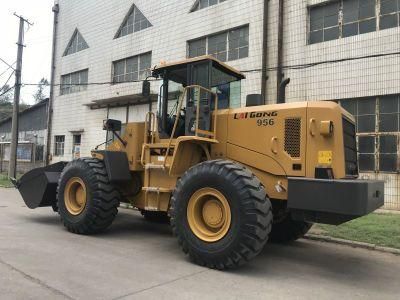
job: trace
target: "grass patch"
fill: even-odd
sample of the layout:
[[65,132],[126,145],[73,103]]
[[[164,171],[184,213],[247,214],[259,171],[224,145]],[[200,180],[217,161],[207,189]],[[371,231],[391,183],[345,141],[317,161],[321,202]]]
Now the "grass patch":
[[369,243],[381,246],[390,247],[400,249],[400,214],[378,214],[374,213],[338,226],[319,224],[315,225],[310,233],[320,235],[322,235],[349,240]]
[[0,187],[4,188],[8,188],[13,187],[13,184],[11,182],[8,178],[8,177],[4,175],[0,175]]

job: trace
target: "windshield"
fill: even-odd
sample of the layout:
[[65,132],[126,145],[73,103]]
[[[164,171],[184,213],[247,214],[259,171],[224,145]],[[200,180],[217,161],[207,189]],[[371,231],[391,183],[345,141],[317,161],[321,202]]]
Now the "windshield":
[[212,75],[211,90],[216,93],[217,93],[218,97],[218,109],[236,108],[241,106],[241,82],[237,78],[222,71],[214,67],[213,67],[212,71]]

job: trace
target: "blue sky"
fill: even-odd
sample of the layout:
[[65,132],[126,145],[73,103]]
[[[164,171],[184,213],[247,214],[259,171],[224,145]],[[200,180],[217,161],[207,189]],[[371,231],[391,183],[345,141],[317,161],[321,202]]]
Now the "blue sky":
[[[0,26],[1,30],[0,51],[0,57],[11,64],[16,61],[17,43],[19,23],[19,19],[12,14],[15,12],[30,20],[34,25],[26,31],[25,38],[25,44],[23,60],[22,81],[25,83],[38,83],[42,77],[50,79],[51,50],[53,17],[52,8],[54,0],[20,0],[8,1],[2,0],[0,3]],[[37,87],[22,87],[22,98],[23,102],[31,104],[34,102],[32,96]],[[3,86],[10,74],[10,70],[0,77],[0,86]],[[7,69],[6,65],[0,61],[0,75]],[[15,82],[12,76],[11,85]]]

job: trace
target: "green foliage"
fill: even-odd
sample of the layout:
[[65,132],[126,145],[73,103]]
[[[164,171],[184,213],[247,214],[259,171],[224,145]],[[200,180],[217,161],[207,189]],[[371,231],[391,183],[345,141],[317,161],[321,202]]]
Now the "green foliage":
[[12,88],[7,84],[0,88],[0,105],[1,105],[13,102],[12,101],[14,96],[13,91],[15,90],[9,88]]
[[39,81],[38,86],[38,88],[35,94],[33,94],[33,98],[35,99],[35,103],[38,103],[48,98],[48,92],[49,82],[47,79],[43,78]]
[[[13,108],[14,93],[14,89],[10,89],[10,86],[6,85],[0,90],[0,121],[1,121],[8,118],[12,116]],[[30,105],[26,104],[21,101],[19,108],[20,113],[21,112],[30,107]]]
[[314,226],[312,233],[350,240],[369,243],[387,247],[391,247],[400,249],[400,214],[378,214],[374,213],[338,226],[325,225],[319,224]]

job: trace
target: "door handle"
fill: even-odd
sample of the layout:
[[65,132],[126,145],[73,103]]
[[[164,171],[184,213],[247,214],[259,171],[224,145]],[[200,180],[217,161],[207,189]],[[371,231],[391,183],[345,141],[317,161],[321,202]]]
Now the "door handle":
[[279,153],[278,152],[278,138],[276,137],[272,137],[271,142],[271,151],[275,154]]

